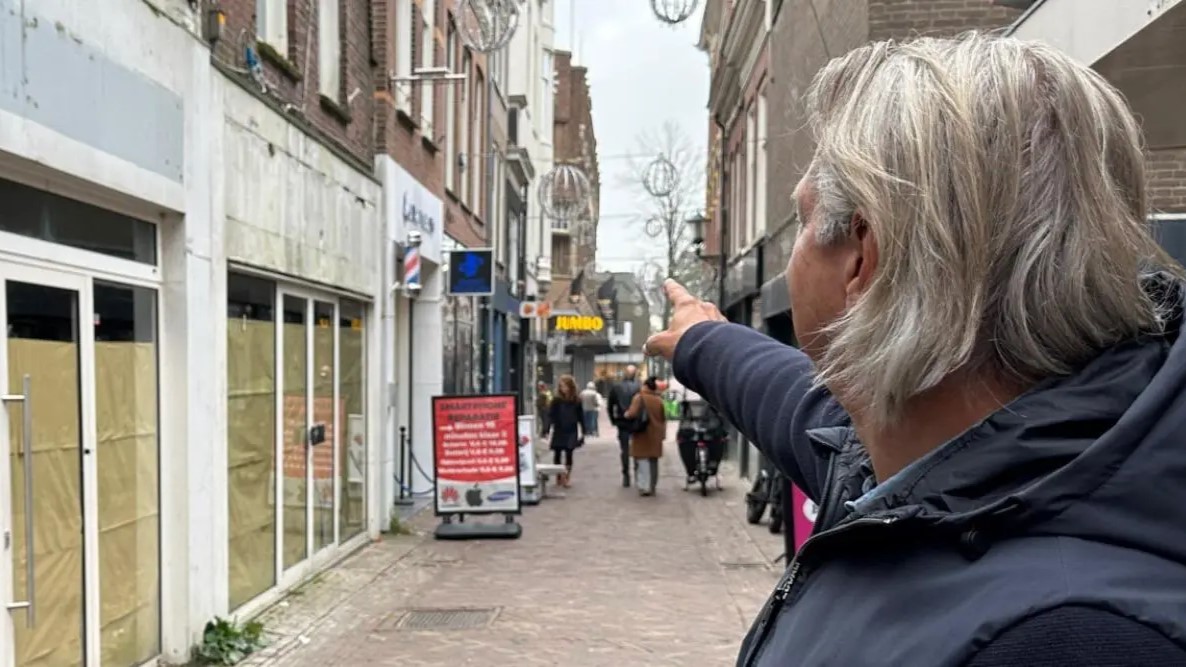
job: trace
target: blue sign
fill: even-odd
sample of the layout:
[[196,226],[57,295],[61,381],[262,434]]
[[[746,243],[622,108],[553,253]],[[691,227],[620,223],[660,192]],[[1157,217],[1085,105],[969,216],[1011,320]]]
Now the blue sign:
[[448,295],[487,296],[494,294],[495,289],[493,249],[462,249],[449,252]]

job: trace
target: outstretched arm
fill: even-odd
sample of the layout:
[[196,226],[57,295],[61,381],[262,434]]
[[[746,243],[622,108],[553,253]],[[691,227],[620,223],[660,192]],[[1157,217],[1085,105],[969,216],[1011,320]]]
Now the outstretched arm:
[[674,368],[677,379],[702,396],[721,411],[729,421],[811,497],[819,498],[826,464],[816,453],[806,434],[808,429],[845,423],[846,415],[826,389],[813,386],[813,364],[800,350],[778,342],[751,328],[726,322],[702,322],[690,327],[679,341],[674,354]]

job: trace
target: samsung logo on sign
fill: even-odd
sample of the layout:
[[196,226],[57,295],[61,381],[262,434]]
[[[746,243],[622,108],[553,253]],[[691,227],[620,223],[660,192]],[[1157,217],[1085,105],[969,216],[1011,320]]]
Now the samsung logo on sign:
[[435,221],[429,214],[409,200],[408,194],[404,193],[402,201],[403,207],[402,213],[405,224],[419,229],[427,233],[432,234],[435,230]]

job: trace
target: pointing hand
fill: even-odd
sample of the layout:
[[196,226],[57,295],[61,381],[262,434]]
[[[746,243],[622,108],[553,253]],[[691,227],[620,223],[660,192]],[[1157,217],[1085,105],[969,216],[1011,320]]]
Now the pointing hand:
[[646,342],[642,351],[649,356],[659,356],[669,360],[673,358],[677,344],[687,330],[699,323],[709,321],[727,321],[715,305],[693,297],[686,289],[674,280],[669,279],[663,284],[666,296],[673,308],[668,330],[652,335]]

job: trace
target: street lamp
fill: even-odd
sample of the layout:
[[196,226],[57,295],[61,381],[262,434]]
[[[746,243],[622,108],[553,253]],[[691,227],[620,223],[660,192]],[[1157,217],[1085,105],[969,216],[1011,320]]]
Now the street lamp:
[[707,224],[710,220],[702,213],[698,212],[684,221],[691,234],[691,240],[697,257],[701,257],[705,243],[705,232]]

